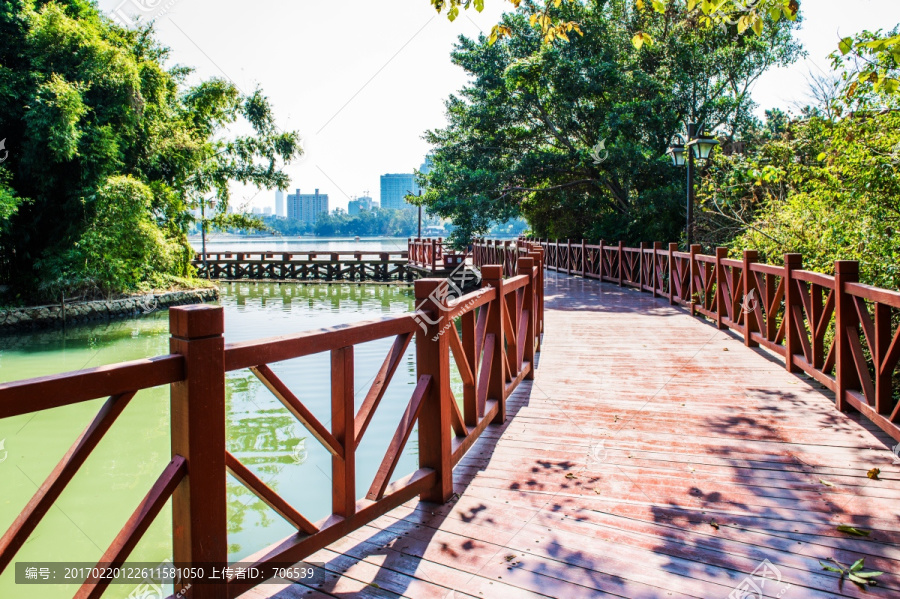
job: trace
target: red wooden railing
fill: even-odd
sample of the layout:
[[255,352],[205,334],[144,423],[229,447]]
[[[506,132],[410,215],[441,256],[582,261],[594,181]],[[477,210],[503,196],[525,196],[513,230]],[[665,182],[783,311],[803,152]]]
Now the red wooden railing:
[[838,409],[855,408],[895,439],[900,441],[900,377],[896,376],[900,353],[900,329],[895,325],[900,307],[900,292],[859,284],[858,262],[836,261],[834,276],[803,270],[801,254],[785,254],[784,265],[759,264],[757,251],[745,250],[740,259],[729,259],[727,248],[718,248],[713,256],[701,254],[701,246],[693,244],[688,252],[681,252],[673,242],[664,249],[661,243],[643,244],[638,248],[627,248],[620,242],[615,245],[541,241],[547,269],[618,284],[653,293],[715,322],[720,329],[731,329],[742,335],[748,347],[762,346],[784,358],[788,371],[804,372],[835,393]]
[[442,238],[408,238],[408,260],[411,265],[428,269],[432,272],[434,272],[444,267],[444,251]]
[[[504,279],[501,265],[484,266],[481,290],[448,301],[449,282],[426,278],[415,283],[417,313],[382,320],[241,343],[225,344],[223,309],[212,305],[170,309],[171,355],[0,385],[0,419],[105,397],[109,399],[0,540],[0,573],[4,570],[137,391],[170,383],[172,459],[101,558],[103,566],[121,566],[170,497],[173,504],[173,558],[178,565],[227,563],[226,471],[297,528],[297,532],[241,562],[261,566],[299,561],[418,495],[425,501],[446,502],[453,494],[452,469],[489,425],[506,420],[506,400],[523,379],[533,379],[543,292],[541,251],[536,250],[518,259],[516,276]],[[332,515],[320,522],[310,522],[226,449],[225,372],[249,369],[332,455]],[[372,483],[360,499],[355,485],[356,451],[414,335],[417,384]],[[273,363],[325,352],[331,357],[331,421],[328,428],[269,367]],[[358,412],[354,408],[354,347],[384,337],[394,341]],[[180,580],[175,589],[195,599],[235,597],[263,581],[232,578],[226,583],[191,586],[191,579]],[[395,468],[417,422],[418,426],[419,469],[390,484]],[[88,578],[75,596],[79,598],[101,597],[110,580]],[[456,364],[464,384],[461,410],[450,388],[450,359]],[[454,324],[459,319],[461,336]]]

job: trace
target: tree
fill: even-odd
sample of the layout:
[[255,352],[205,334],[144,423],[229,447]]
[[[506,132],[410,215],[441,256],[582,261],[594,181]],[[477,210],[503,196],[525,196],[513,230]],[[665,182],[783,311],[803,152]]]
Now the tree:
[[900,246],[896,242],[900,219],[900,112],[870,110],[855,112],[837,120],[814,116],[789,122],[779,131],[763,131],[749,146],[747,155],[718,156],[698,195],[705,212],[704,226],[700,238],[707,245],[726,244],[739,249],[752,248],[760,250],[762,259],[778,264],[786,251],[803,253],[805,269],[829,273],[836,259],[859,260],[862,280],[888,289],[900,287]]
[[[654,11],[661,14],[676,15],[684,22],[708,28],[735,25],[739,33],[750,32],[761,35],[766,27],[783,19],[796,20],[800,14],[799,0],[631,0],[631,8],[636,13]],[[847,81],[846,92],[852,96],[857,86],[871,86],[874,91],[886,95],[900,95],[900,34],[895,30],[888,33],[879,32],[865,32],[855,37],[844,38],[837,47],[842,55],[848,57],[855,67]],[[549,0],[539,1],[505,0],[517,8],[521,8],[529,14],[531,25],[541,31],[544,43],[549,44],[559,41],[569,41],[568,34],[574,31],[581,33],[579,22],[559,18],[554,11],[565,2],[574,2],[578,0]],[[453,22],[461,10],[473,8],[480,12],[484,7],[484,0],[429,0],[439,14],[446,9],[448,17]],[[653,34],[642,29],[634,34],[632,41],[637,48],[655,41]],[[509,27],[499,24],[493,27],[490,38],[491,43],[513,32]],[[852,0],[843,0],[847,8],[858,9],[857,3]]]
[[[454,239],[459,243],[521,213],[527,217],[535,234],[542,237],[642,240],[676,238],[683,224],[683,175],[663,156],[672,136],[687,121],[699,122],[733,140],[754,123],[749,87],[768,67],[791,63],[801,52],[790,36],[791,21],[769,27],[759,36],[740,36],[734,26],[727,29],[691,27],[672,14],[634,13],[626,0],[611,0],[591,4],[571,3],[560,6],[560,19],[580,22],[584,35],[564,44],[548,45],[531,26],[526,12],[506,16],[502,24],[513,33],[494,45],[483,37],[477,41],[461,38],[452,59],[471,75],[471,83],[447,101],[448,128],[427,132],[426,139],[435,147],[432,170],[425,178],[426,192],[422,199],[432,212],[455,221]],[[631,42],[636,31],[650,31],[659,42],[636,49]]]
[[[228,183],[240,181],[270,188],[286,186],[287,180],[279,166],[300,154],[297,134],[277,131],[267,99],[258,91],[244,97],[231,83],[214,79],[189,88],[184,83],[190,71],[184,67],[163,68],[169,52],[155,41],[152,28],[124,29],[100,14],[89,0],[11,0],[0,4],[0,126],[8,155],[0,165],[0,243],[15,291],[27,300],[67,293],[119,292],[150,284],[164,284],[167,278],[190,275],[191,249],[185,236],[194,218],[188,211],[213,198],[216,204],[215,221],[227,225]],[[127,219],[147,243],[138,245],[107,243],[101,237],[120,238],[115,219]],[[249,123],[252,134],[229,139],[227,129],[238,121]],[[104,271],[91,266],[108,259],[121,266]],[[151,261],[145,251],[163,252]],[[121,211],[113,203],[127,201]]]

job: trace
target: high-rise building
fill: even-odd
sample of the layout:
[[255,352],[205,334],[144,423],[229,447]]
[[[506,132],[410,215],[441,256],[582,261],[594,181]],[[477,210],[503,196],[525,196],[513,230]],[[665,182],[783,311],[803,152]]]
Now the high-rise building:
[[433,163],[431,155],[426,155],[425,161],[424,161],[419,170],[420,173],[424,175],[430,173]]
[[362,196],[350,201],[348,204],[348,214],[352,216],[358,214],[363,211],[370,211],[377,207],[377,205],[370,196]]
[[283,218],[287,215],[285,213],[284,192],[281,190],[276,190],[275,197],[275,215],[278,217]]
[[406,195],[417,195],[420,189],[416,181],[416,176],[412,173],[407,174],[386,174],[381,176],[381,207],[384,209],[392,209],[396,210],[405,209],[411,209],[412,205],[405,200]]
[[327,194],[320,194],[317,188],[314,194],[301,194],[298,188],[295,194],[289,194],[287,197],[287,218],[301,221],[305,223],[315,223],[318,217],[323,213],[327,214],[329,211],[329,199]]

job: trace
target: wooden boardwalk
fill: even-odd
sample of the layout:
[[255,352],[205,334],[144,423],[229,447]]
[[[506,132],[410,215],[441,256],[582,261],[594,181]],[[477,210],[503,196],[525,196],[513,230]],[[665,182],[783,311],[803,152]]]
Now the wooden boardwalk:
[[[809,377],[793,375],[763,350],[748,350],[739,338],[647,294],[589,280],[546,273],[546,332],[535,381],[524,381],[508,402],[510,418],[503,427],[490,427],[454,471],[457,498],[442,506],[411,501],[308,559],[325,563],[328,574],[311,584],[263,585],[243,597],[409,597],[413,598],[488,597],[754,598],[900,597],[900,466],[895,466],[888,437],[862,416],[836,412],[830,394]],[[877,586],[866,592],[822,569],[818,562],[832,558],[849,565],[864,556],[866,569],[885,571]],[[868,537],[854,537],[836,530],[842,523],[872,532]],[[866,477],[871,468],[882,470],[878,481]],[[767,561],[768,577],[758,568]]]

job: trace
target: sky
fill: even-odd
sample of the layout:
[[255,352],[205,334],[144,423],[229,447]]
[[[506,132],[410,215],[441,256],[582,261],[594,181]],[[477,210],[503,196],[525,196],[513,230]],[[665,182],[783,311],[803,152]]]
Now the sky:
[[[422,136],[426,130],[445,126],[444,100],[467,82],[463,71],[450,63],[449,54],[459,34],[473,37],[489,30],[509,4],[500,0],[487,0],[484,12],[466,11],[453,23],[435,13],[427,0],[252,0],[99,0],[100,9],[108,13],[155,15],[158,39],[171,49],[171,62],[195,68],[194,81],[214,77],[228,78],[247,94],[258,87],[271,99],[280,128],[301,132],[305,156],[285,168],[292,180],[290,191],[329,193],[331,208],[345,207],[350,199],[368,193],[378,201],[381,174],[409,172],[420,167],[429,148]],[[828,71],[827,55],[836,47],[839,39],[863,29],[891,28],[900,22],[900,0],[806,0],[801,4],[806,20],[797,35],[810,56],[789,68],[770,71],[759,80],[752,93],[762,109],[777,107],[788,109],[806,96],[808,72]],[[233,205],[274,208],[274,191],[235,187]]]

